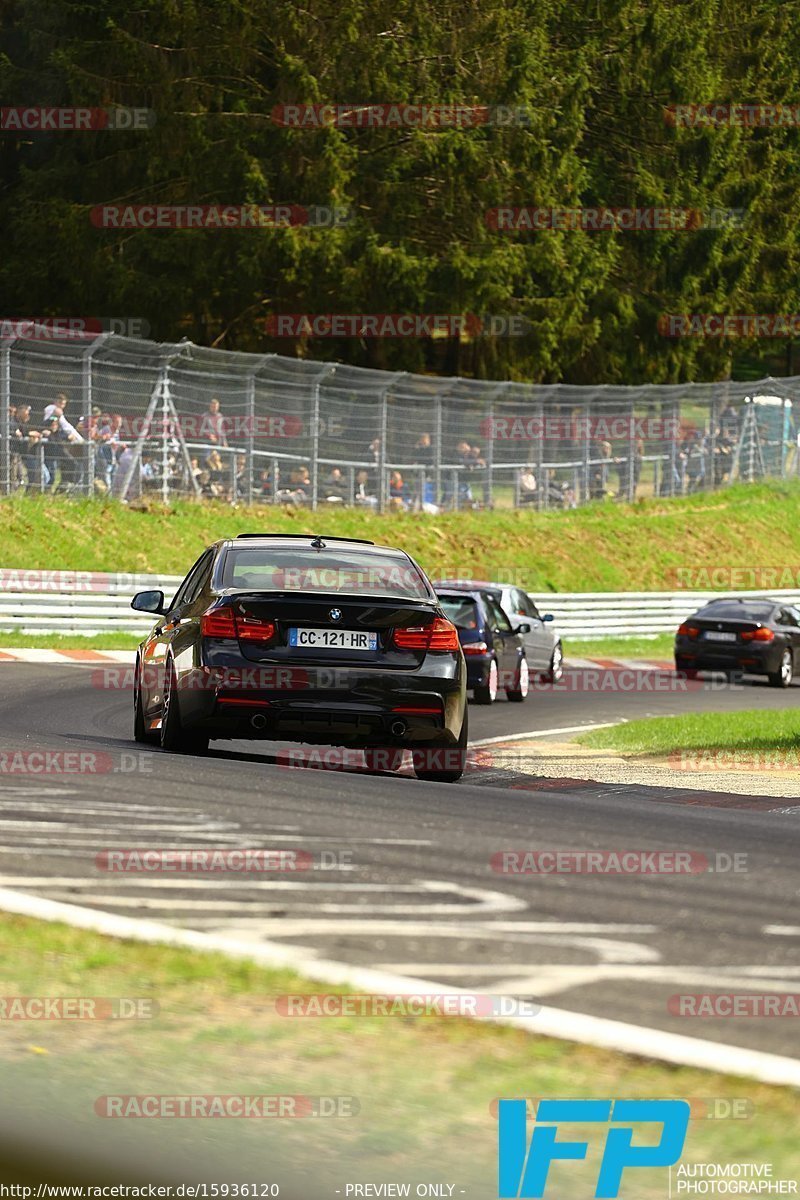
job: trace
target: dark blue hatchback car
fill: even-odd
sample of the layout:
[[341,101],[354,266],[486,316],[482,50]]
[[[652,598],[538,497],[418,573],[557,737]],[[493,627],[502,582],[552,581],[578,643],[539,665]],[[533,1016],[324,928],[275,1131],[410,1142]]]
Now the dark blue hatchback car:
[[450,591],[438,588],[439,603],[445,615],[456,627],[467,667],[467,688],[471,690],[476,704],[492,704],[500,690],[504,690],[509,701],[523,702],[529,693],[529,669],[525,653],[524,634],[530,632],[530,625],[523,623],[514,628],[494,594],[483,589]]

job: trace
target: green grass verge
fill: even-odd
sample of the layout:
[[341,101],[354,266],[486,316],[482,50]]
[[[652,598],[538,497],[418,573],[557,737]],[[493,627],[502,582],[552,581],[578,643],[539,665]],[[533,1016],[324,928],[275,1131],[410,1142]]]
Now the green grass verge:
[[751,710],[739,712],[689,714],[675,717],[648,718],[580,735],[576,740],[583,745],[632,753],[662,754],[685,750],[733,749],[751,752],[789,751],[797,757],[800,766],[800,710]]
[[13,632],[0,632],[0,648],[12,649],[19,648],[108,650],[109,649],[135,649],[142,639],[142,635],[109,632],[92,636],[77,634],[28,634]]
[[[512,577],[545,600],[549,591],[672,590],[692,582],[701,589],[709,584],[689,573],[715,567],[797,568],[800,563],[800,480],[729,488],[725,491],[669,500],[650,499],[631,504],[603,502],[566,512],[542,513],[515,511],[469,512],[432,516],[413,513],[373,514],[355,510],[317,512],[182,502],[169,510],[153,503],[129,507],[107,501],[17,494],[0,500],[0,566],[36,569],[56,568],[182,574],[211,540],[249,530],[325,533],[364,537],[400,545],[416,556],[431,576],[454,574],[482,578]],[[731,591],[723,579],[717,586]],[[754,586],[770,586],[759,579]]]
[[652,637],[639,636],[635,637],[612,637],[588,639],[565,639],[567,661],[570,657],[644,658],[673,661],[674,634],[663,634]]
[[[154,1020],[73,1022],[3,1022],[0,1064],[7,1093],[41,1125],[52,1114],[84,1126],[99,1140],[110,1125],[134,1127],[130,1136],[144,1136],[147,1121],[105,1122],[93,1115],[93,1101],[100,1094],[239,1094],[278,1093],[355,1096],[361,1105],[357,1117],[312,1121],[160,1121],[158,1135],[202,1144],[225,1164],[234,1148],[241,1174],[261,1167],[254,1180],[281,1161],[297,1177],[314,1163],[348,1170],[350,1178],[437,1178],[480,1187],[480,1195],[495,1195],[497,1130],[490,1103],[500,1096],[688,1098],[744,1097],[753,1111],[747,1120],[691,1120],[684,1161],[770,1159],[777,1175],[796,1177],[800,1171],[800,1142],[796,1137],[797,1097],[795,1092],[534,1036],[521,1031],[442,1018],[333,1018],[292,1020],[276,1014],[274,1002],[280,994],[334,991],[294,975],[208,954],[114,940],[59,925],[0,915],[0,972],[5,996],[143,996],[158,1001],[159,1014]],[[648,1199],[666,1195],[665,1172],[637,1171],[636,1195]],[[596,1162],[569,1175],[573,1195],[592,1194]]]

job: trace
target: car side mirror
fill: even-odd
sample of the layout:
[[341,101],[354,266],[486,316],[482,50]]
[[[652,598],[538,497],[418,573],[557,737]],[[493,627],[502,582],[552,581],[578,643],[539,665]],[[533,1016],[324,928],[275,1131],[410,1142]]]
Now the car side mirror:
[[147,590],[135,594],[131,601],[131,608],[139,611],[156,615],[164,614],[165,610],[164,606],[165,598],[163,591],[159,590]]
[[555,619],[553,614],[545,614],[542,619],[545,622],[553,622]]
[[524,622],[517,625],[516,630],[518,633],[525,634],[531,632],[531,628],[530,623]]

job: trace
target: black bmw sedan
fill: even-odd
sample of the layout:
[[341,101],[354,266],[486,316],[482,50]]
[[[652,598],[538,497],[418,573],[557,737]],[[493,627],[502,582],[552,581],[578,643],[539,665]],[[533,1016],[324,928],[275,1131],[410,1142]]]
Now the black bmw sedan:
[[744,674],[765,675],[773,687],[788,687],[800,663],[800,611],[792,606],[764,598],[722,598],[711,601],[680,625],[675,640],[675,670],[692,675],[700,670],[719,671],[739,675]]
[[202,554],[168,603],[160,590],[137,593],[131,607],[159,616],[154,629],[138,648],[134,678],[134,739],[160,743],[165,750],[204,753],[210,739],[265,739],[362,748],[367,767],[396,770],[409,748],[417,777],[451,783],[463,774],[468,734],[465,663],[455,626],[447,619],[431,585],[419,566],[405,552],[355,539],[268,534],[243,536],[215,543]]

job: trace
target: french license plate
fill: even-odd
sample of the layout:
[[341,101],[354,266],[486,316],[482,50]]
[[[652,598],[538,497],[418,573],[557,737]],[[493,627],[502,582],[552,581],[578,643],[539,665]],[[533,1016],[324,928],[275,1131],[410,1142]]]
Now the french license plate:
[[353,651],[369,652],[377,650],[377,633],[335,629],[289,628],[289,645],[293,647],[317,649],[342,649]]
[[706,640],[721,642],[735,642],[737,635],[731,632],[710,631],[706,631],[705,636]]

